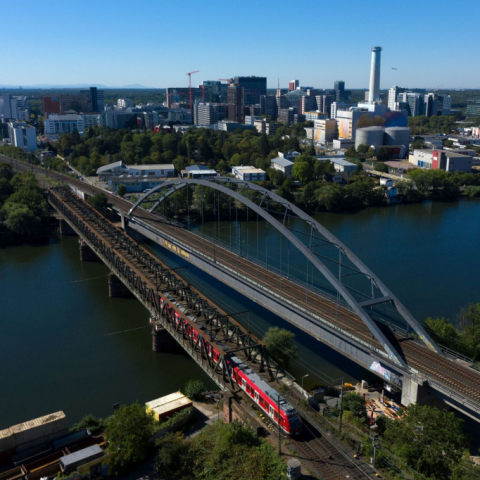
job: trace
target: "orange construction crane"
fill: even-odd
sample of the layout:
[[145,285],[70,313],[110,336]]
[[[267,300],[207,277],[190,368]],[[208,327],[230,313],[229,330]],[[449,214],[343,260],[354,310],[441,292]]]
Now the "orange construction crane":
[[199,73],[199,71],[192,71],[185,74],[189,76],[189,103],[190,109],[192,112],[192,116],[193,114],[193,100],[192,95],[191,80],[191,76],[196,73]]

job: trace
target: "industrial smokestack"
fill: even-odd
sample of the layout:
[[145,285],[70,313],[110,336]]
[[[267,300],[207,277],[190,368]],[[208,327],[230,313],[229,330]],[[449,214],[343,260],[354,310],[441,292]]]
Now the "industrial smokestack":
[[379,100],[380,86],[380,69],[381,55],[382,47],[376,46],[371,48],[372,53],[371,64],[370,84],[369,91],[369,103],[373,103]]

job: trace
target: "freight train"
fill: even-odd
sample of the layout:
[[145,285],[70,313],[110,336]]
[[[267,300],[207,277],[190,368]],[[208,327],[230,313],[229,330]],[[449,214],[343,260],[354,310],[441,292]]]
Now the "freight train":
[[[236,356],[228,356],[226,359],[227,366],[232,380],[252,399],[275,424],[280,424],[280,428],[288,435],[300,434],[302,428],[302,424],[298,413],[295,408],[288,404],[278,392],[267,384],[260,376],[247,366],[241,359]],[[175,318],[176,324],[180,326],[187,334],[191,338],[196,342],[199,336],[199,330],[207,330],[204,326],[198,325],[198,330],[187,321],[169,304],[165,302],[165,309],[170,319]],[[213,346],[207,343],[206,348],[207,354],[217,363],[221,353]],[[184,310],[170,295],[165,294],[169,301],[182,311]],[[160,309],[164,304],[164,300],[160,296],[159,301]],[[220,345],[223,350],[228,353],[229,348],[225,346]],[[193,318],[189,321],[197,322]]]

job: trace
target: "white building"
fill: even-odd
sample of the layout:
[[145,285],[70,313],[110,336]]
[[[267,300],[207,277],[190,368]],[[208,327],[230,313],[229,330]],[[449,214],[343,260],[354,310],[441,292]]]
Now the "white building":
[[175,169],[173,164],[163,164],[141,165],[123,165],[122,161],[118,161],[98,168],[96,174],[100,176],[99,180],[104,181],[112,177],[125,176],[126,179],[131,178],[146,179],[155,178],[170,178],[175,176]]
[[280,171],[287,177],[291,178],[294,162],[291,161],[281,157],[278,157],[271,160],[271,166],[272,168]]
[[66,133],[70,133],[77,130],[80,135],[83,135],[85,130],[83,117],[80,115],[49,115],[48,119],[44,120],[45,134],[58,135]]
[[95,126],[103,127],[105,123],[103,114],[83,114],[80,116],[82,116],[84,124],[84,129],[85,133],[90,127],[97,127]]
[[133,107],[133,102],[129,99],[123,98],[121,98],[117,100],[117,108],[122,109]]
[[266,181],[266,174],[263,170],[256,168],[252,166],[233,166],[232,169],[232,174],[237,178],[244,181]]
[[23,122],[10,122],[8,125],[9,136],[10,142],[13,146],[21,148],[26,151],[33,152],[37,149],[36,130],[34,127],[30,126]]
[[319,119],[314,121],[314,141],[319,143],[322,145],[326,145],[332,142],[336,138],[337,134],[337,121],[335,120]]
[[358,169],[358,165],[354,163],[348,161],[342,158],[330,157],[316,157],[318,161],[329,161],[333,164],[335,171],[340,173],[345,172],[349,176]]

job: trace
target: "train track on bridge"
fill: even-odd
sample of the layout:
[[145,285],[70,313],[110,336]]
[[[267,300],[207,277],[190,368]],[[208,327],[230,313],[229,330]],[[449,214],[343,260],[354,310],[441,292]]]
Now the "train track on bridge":
[[[348,308],[337,304],[312,290],[305,299],[305,288],[293,280],[282,276],[211,242],[139,207],[136,211],[136,217],[161,233],[192,250],[201,251],[216,262],[245,277],[253,279],[258,285],[304,310],[311,312],[312,321],[316,322],[318,317],[323,318],[340,329],[359,339],[373,350],[379,351],[383,348],[372,335],[360,318]],[[392,331],[383,324],[378,324],[405,360],[412,375],[429,382],[431,386],[447,394],[480,414],[480,373],[450,358],[440,356],[423,345]],[[88,193],[102,192],[106,194],[111,204],[127,214],[133,204],[125,200],[96,187],[86,185],[81,181],[50,172],[50,175],[58,180],[64,180]],[[44,173],[43,169],[23,164],[18,164],[20,170],[34,170],[38,173]]]

